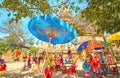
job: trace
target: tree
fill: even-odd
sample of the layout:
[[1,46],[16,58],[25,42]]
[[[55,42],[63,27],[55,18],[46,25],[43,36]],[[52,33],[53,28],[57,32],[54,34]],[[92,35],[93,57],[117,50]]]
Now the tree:
[[90,0],[88,6],[85,10],[82,11],[82,15],[84,18],[85,16],[87,20],[88,18],[91,22],[96,21],[97,29],[98,27],[98,32],[104,33],[102,32],[106,31],[110,33],[114,33],[119,31],[120,29],[120,23],[119,25],[120,21],[120,8],[119,4],[120,6],[120,1],[118,0]]
[[12,51],[13,49],[13,47],[9,45],[8,41],[6,39],[2,38],[0,38],[0,55],[4,54],[2,53],[7,53],[8,51]]
[[31,46],[30,49],[30,53],[34,53],[36,57],[37,52],[38,54],[39,48],[40,47]]
[[[20,17],[24,17],[24,18],[28,16],[31,17],[32,17],[36,14],[40,14],[40,13],[49,15],[53,13],[56,13],[57,14],[62,5],[64,5],[68,8],[72,9],[76,12],[81,8],[77,6],[74,6],[75,4],[79,2],[79,3],[83,1],[82,0],[78,0],[74,1],[64,0],[62,3],[61,0],[59,0],[51,1],[51,4],[55,2],[59,3],[59,4],[54,6],[50,6],[50,0],[13,0],[11,3],[11,0],[3,0],[1,6],[0,4],[0,8],[5,8],[9,11],[13,11],[13,13],[16,18],[12,18],[10,21],[10,22],[12,21],[16,21],[16,22],[20,19],[22,18]],[[10,13],[7,15],[9,16],[12,14]]]
[[7,22],[4,23],[4,26],[1,26],[0,29],[1,29],[0,32],[5,33],[3,34],[7,34],[9,35],[5,37],[5,38],[11,46],[11,44],[22,45],[20,44],[24,45],[28,43],[29,43],[29,39],[25,36],[24,30],[23,32],[22,22],[19,21],[19,22],[16,23],[16,22],[9,23]]
[[[5,0],[2,2],[2,6],[1,4],[0,8],[6,8],[8,11],[11,10],[14,12],[14,16],[16,16],[16,18],[14,18],[10,21],[15,21],[13,20],[18,21],[20,19],[22,18],[20,17],[25,17],[30,16],[31,17],[36,13],[41,13],[39,12],[47,13],[47,12],[50,8],[49,4],[48,4],[47,0],[42,0],[44,1],[40,0],[15,0],[11,2],[11,0]],[[8,16],[12,15],[10,13],[9,12]]]

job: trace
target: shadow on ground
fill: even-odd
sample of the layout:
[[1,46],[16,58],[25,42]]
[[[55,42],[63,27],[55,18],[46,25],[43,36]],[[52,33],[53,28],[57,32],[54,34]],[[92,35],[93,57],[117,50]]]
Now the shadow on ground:
[[[60,72],[53,73],[53,78],[98,78],[94,75],[93,74],[92,72],[91,72],[89,77],[84,76],[84,71],[82,70],[80,71],[79,71],[73,76],[68,75],[64,74],[63,74]],[[40,74],[36,75],[33,73],[27,73],[23,74],[21,73],[17,73],[17,75],[14,71],[14,73],[7,73],[5,74],[5,78],[45,78],[44,75],[38,75]],[[120,78],[120,75],[116,74],[108,74],[103,78]]]

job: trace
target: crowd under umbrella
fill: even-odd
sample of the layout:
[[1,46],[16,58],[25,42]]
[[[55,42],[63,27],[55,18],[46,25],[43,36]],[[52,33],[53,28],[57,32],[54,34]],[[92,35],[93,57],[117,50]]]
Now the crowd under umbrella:
[[[105,53],[101,51],[100,54],[100,55],[94,52],[97,52],[94,50],[100,50],[105,48],[106,47],[111,46],[109,44],[103,41],[100,41],[98,40],[93,39],[91,40],[86,41],[79,45],[78,50],[77,48],[78,52],[81,52],[82,56],[85,61],[88,60],[87,58],[89,58],[89,61],[90,66],[88,66],[92,68],[91,69],[94,73],[96,76],[100,68],[102,71],[103,72],[105,73],[106,72],[106,68],[104,66],[100,66],[100,64],[105,62],[104,54]],[[87,57],[87,53],[88,53],[91,52],[89,56],[90,57]],[[86,68],[88,69],[87,66]]]
[[[72,26],[66,22],[61,19],[57,18],[58,17],[43,15],[38,15],[40,16],[36,16],[31,19],[28,25],[29,31],[36,37],[40,40],[45,41],[43,42],[48,42],[48,43],[56,45],[57,44],[64,44],[69,42],[76,38],[77,38],[78,35],[77,34],[76,30],[72,28]],[[43,64],[45,64],[45,59],[44,62]],[[46,54],[45,57],[46,59]]]

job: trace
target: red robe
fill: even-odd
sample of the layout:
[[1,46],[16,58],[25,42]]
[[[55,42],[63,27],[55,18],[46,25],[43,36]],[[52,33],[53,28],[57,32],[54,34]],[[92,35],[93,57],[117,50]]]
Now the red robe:
[[6,70],[6,66],[7,68],[6,64],[3,64],[3,70],[7,71]]
[[3,71],[3,67],[4,66],[0,65],[0,71]]
[[97,55],[93,55],[95,56],[91,56],[90,59],[90,65],[92,68],[93,73],[94,72],[98,72],[98,71],[100,68],[100,57]]
[[77,72],[76,69],[76,65],[74,63],[69,69],[69,74],[75,74]]
[[53,68],[51,67],[46,67],[44,72],[45,76],[45,78],[52,78]]
[[62,58],[55,58],[55,64],[56,66],[55,67],[58,71],[60,69],[60,65],[62,60],[60,59]]

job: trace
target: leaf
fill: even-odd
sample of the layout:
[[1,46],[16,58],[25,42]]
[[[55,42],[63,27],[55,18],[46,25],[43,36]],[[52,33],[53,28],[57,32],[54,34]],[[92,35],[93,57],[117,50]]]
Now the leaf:
[[10,14],[12,13],[8,13],[8,16],[12,15]]
[[60,0],[57,0],[58,3]]

